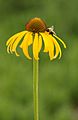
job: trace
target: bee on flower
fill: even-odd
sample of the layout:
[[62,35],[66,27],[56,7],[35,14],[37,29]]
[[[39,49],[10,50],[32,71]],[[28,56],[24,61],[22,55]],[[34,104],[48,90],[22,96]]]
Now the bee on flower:
[[52,60],[58,57],[58,55],[60,59],[61,57],[61,48],[58,42],[59,41],[63,44],[64,48],[66,48],[66,44],[58,37],[54,31],[53,25],[51,28],[47,28],[46,24],[45,23],[42,19],[38,18],[34,18],[32,19],[27,23],[25,27],[27,29],[14,35],[10,38],[8,40],[6,43],[7,47],[7,52],[10,53],[15,53],[17,57],[18,55],[19,57],[19,55],[16,50],[18,45],[22,50],[24,54],[28,59],[32,59],[29,54],[28,49],[29,46],[32,45],[33,56],[36,59],[34,60],[39,60],[39,54],[43,45],[42,43],[44,43],[44,48],[43,52],[48,53],[50,58],[50,60]]
[[52,37],[54,33],[56,36],[56,34],[54,30],[54,26],[52,26],[46,29],[46,31],[49,32],[50,35],[51,33]]

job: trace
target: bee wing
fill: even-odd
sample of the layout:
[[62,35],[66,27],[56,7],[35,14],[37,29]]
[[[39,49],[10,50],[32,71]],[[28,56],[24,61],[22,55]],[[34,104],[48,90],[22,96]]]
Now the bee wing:
[[54,26],[52,24],[51,29],[54,30]]

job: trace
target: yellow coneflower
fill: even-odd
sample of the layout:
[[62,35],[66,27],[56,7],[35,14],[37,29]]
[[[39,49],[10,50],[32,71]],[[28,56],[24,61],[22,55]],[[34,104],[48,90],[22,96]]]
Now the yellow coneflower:
[[31,59],[31,58],[28,52],[28,48],[32,43],[33,47],[33,55],[36,61],[37,60],[39,59],[39,53],[42,47],[42,40],[44,43],[44,52],[50,53],[49,54],[50,60],[52,60],[59,56],[60,59],[61,55],[61,49],[59,43],[56,41],[59,40],[63,45],[65,49],[66,47],[66,46],[64,42],[58,37],[54,34],[52,35],[47,31],[47,27],[44,21],[39,18],[34,18],[30,20],[26,25],[26,30],[18,33],[14,35],[10,38],[9,39],[6,44],[7,46],[7,51],[8,53],[12,53],[15,52],[16,56],[20,56],[19,55],[16,50],[17,46],[18,46],[22,49],[25,56],[29,59]]
[[44,49],[43,51],[47,53],[49,53],[50,60],[52,60],[58,57],[58,55],[60,59],[61,57],[61,48],[58,42],[57,41],[57,40],[61,42],[63,45],[65,49],[66,47],[66,46],[64,42],[57,36],[56,35],[52,28],[47,28],[47,27],[44,21],[39,18],[33,18],[35,19],[31,19],[26,25],[26,30],[18,33],[13,36],[10,38],[9,39],[6,44],[7,46],[7,52],[10,53],[15,53],[17,57],[18,55],[19,57],[19,55],[16,50],[17,46],[18,46],[22,49],[25,56],[29,59],[31,59],[31,58],[28,52],[28,48],[32,43],[33,47],[32,46],[33,50],[33,90],[34,106],[34,120],[39,120],[38,103],[38,65],[39,53],[42,47],[42,43],[44,43]]

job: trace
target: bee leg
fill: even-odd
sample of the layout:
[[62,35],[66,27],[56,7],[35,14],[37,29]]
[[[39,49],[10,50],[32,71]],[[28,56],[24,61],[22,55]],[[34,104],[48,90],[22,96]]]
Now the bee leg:
[[48,33],[51,34],[53,36],[54,33],[52,31],[50,32]]

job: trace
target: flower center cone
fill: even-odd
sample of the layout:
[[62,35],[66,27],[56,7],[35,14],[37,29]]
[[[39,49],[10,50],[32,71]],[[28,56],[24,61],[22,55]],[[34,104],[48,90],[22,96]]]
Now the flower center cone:
[[40,32],[44,32],[46,29],[47,28],[45,22],[39,18],[34,18],[30,20],[26,25],[26,30],[36,33]]

